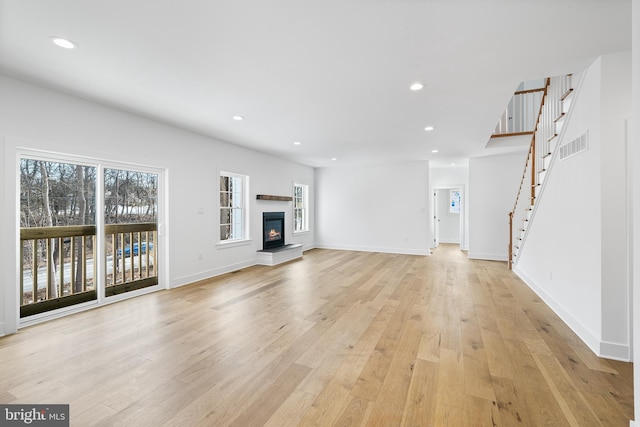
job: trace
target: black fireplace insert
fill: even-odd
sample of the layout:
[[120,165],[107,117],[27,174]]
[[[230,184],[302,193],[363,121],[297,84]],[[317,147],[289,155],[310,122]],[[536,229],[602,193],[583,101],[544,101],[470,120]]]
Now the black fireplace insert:
[[263,212],[263,250],[275,248],[285,245],[285,212]]

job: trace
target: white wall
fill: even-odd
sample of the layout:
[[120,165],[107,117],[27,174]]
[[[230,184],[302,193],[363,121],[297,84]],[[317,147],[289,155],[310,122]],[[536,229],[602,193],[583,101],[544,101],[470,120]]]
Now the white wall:
[[[632,0],[632,119],[630,145],[633,169],[632,175],[633,213],[633,263],[632,267],[633,277],[633,340],[634,383],[634,408],[635,418],[640,420],[640,256],[640,231],[640,184],[640,0]],[[640,424],[635,422],[636,426]]]
[[[164,229],[168,238],[169,264],[168,276],[159,278],[165,286],[177,286],[254,264],[257,250],[261,249],[262,210],[286,211],[288,225],[287,240],[313,247],[315,243],[314,199],[315,195],[314,169],[216,140],[100,105],[0,76],[0,137],[4,142],[2,199],[3,205],[2,238],[0,242],[0,271],[5,305],[0,315],[8,324],[0,325],[0,333],[15,330],[17,245],[16,218],[17,165],[16,154],[17,147],[155,167],[166,171],[168,210]],[[247,244],[223,248],[217,245],[219,235],[218,188],[220,170],[250,175],[250,225],[252,241]],[[309,184],[311,233],[292,237],[292,202],[274,202],[256,201],[256,194],[292,195],[293,182]]]
[[588,151],[560,161],[555,157],[546,177],[542,193],[538,198],[527,236],[516,263],[515,272],[541,296],[596,354],[616,359],[629,360],[629,295],[627,269],[627,227],[625,153],[625,122],[630,110],[630,54],[626,52],[598,58],[583,74],[581,83],[574,93],[573,108],[567,120],[560,144],[570,141],[588,131]]
[[[469,166],[458,167],[430,167],[429,178],[431,189],[446,188],[461,188],[462,192],[461,220],[462,222],[462,232],[460,244],[462,250],[469,250],[469,223],[468,206],[469,176]],[[432,236],[434,232],[432,225],[430,228]],[[433,217],[433,211],[430,216]],[[431,242],[434,240],[431,237]]]
[[491,156],[470,159],[469,168],[469,195],[468,199],[469,231],[469,258],[506,261],[508,257],[509,226],[508,214],[513,208],[524,167],[527,152],[523,153]]
[[316,246],[325,248],[414,254],[425,255],[429,254],[429,226],[428,222],[429,202],[429,171],[427,162],[415,161],[345,168],[337,167],[316,169],[317,213],[317,235]]
[[572,140],[587,131],[589,136],[588,151],[554,164],[546,175],[544,191],[537,199],[535,215],[530,222],[527,237],[520,251],[514,271],[550,305],[554,310],[595,352],[598,348],[601,331],[600,281],[601,273],[601,245],[600,136],[599,113],[601,72],[599,64],[588,70],[574,100],[573,110],[565,125],[566,140]]
[[601,166],[602,174],[601,187],[602,201],[601,205],[602,249],[602,283],[601,288],[603,316],[602,320],[601,353],[605,355],[616,354],[616,347],[624,346],[625,353],[621,358],[629,360],[630,350],[629,321],[630,315],[629,311],[630,279],[628,273],[630,261],[627,240],[629,224],[628,211],[626,157],[626,121],[631,115],[631,51],[606,55],[601,58],[602,71],[601,108]]

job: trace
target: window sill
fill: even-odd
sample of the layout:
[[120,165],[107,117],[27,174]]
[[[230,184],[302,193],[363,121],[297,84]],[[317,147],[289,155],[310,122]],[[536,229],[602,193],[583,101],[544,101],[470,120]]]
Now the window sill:
[[293,232],[293,234],[294,236],[307,235],[310,233],[310,230],[305,230],[301,231]]
[[229,248],[241,246],[244,246],[252,244],[252,240],[250,239],[239,239],[237,240],[223,241],[216,243],[216,247],[221,249],[225,248]]

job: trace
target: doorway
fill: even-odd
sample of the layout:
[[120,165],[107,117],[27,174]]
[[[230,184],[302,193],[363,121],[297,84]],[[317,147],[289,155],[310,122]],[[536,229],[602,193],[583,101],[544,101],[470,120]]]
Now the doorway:
[[162,171],[153,169],[106,167],[102,162],[63,156],[41,155],[37,153],[23,153],[19,159],[20,182],[19,191],[20,202],[19,307],[20,324],[24,325],[77,310],[80,306],[105,304],[111,296],[148,288],[152,290],[159,289],[158,267],[162,264],[159,254],[163,248],[158,239],[158,221],[162,213],[159,209],[162,192]]
[[447,186],[434,188],[432,194],[432,215],[431,234],[432,236],[431,247],[436,248],[441,243],[458,244],[462,250],[466,246],[465,229],[465,211],[464,188],[462,185]]

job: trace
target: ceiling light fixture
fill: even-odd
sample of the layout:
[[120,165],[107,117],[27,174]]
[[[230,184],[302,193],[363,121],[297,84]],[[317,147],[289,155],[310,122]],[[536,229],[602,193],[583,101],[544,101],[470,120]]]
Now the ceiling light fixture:
[[293,145],[300,146],[301,144],[301,142],[300,141],[296,141],[292,143],[295,144]]
[[330,159],[333,161],[337,161],[337,159],[338,158],[334,157]]
[[60,37],[56,36],[51,36],[50,38],[52,42],[53,43],[58,46],[62,48],[69,49],[73,49],[77,47],[78,45],[74,42],[65,38]]
[[418,91],[422,89],[423,89],[424,85],[423,84],[419,82],[414,82],[416,83],[411,84],[410,89],[412,91]]
[[234,117],[233,115],[233,119],[237,121],[241,121],[244,120],[244,117],[239,115],[235,115]]
[[433,131],[435,129],[434,126],[428,125],[430,126],[427,126],[423,129],[426,131]]
[[456,166],[456,164],[455,163],[451,163],[450,166]]
[[434,153],[438,153],[439,150],[437,149],[435,149],[430,152]]

